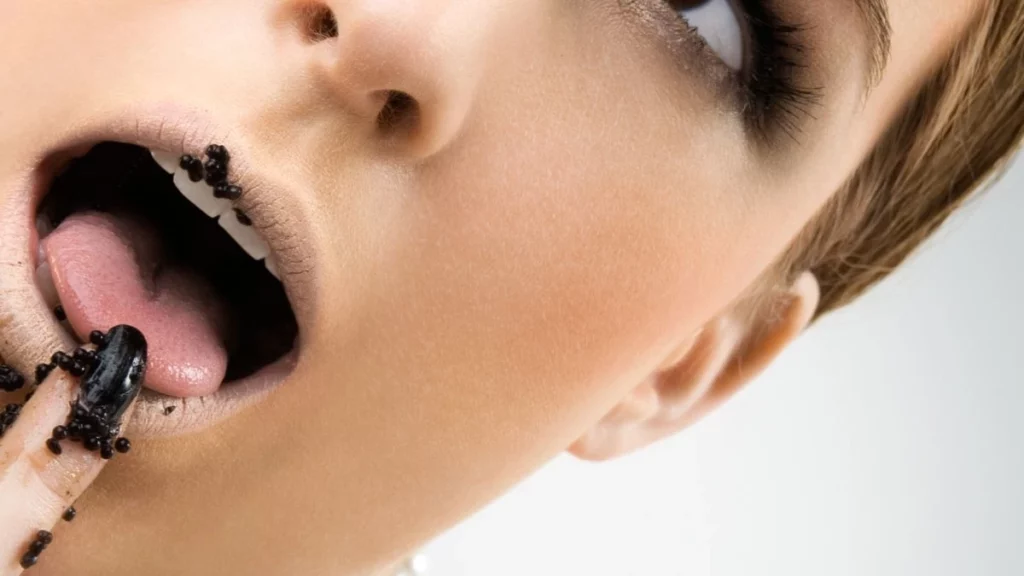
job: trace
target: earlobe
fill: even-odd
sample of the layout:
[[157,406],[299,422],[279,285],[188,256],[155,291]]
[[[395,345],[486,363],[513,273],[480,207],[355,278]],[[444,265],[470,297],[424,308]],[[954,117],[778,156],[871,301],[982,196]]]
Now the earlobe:
[[804,272],[787,291],[775,295],[771,307],[777,312],[768,316],[743,320],[732,314],[725,314],[710,320],[692,340],[679,347],[651,374],[636,386],[614,407],[568,448],[570,453],[584,460],[606,460],[630,453],[684,429],[721,404],[758,375],[803,331],[813,318],[819,299],[818,282],[811,272]]

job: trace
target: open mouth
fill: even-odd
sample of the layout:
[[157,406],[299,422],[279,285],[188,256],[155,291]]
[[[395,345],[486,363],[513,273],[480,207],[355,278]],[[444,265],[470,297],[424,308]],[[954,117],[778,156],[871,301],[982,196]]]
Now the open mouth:
[[36,225],[39,239],[36,286],[60,320],[84,342],[92,330],[105,331],[116,324],[130,324],[143,331],[150,343],[150,364],[145,387],[155,393],[178,398],[206,396],[292,363],[299,331],[296,316],[279,279],[273,252],[236,201],[244,191],[230,182],[230,157],[224,148],[212,146],[192,161],[131,144],[104,142],[93,146],[86,155],[71,161],[53,181],[37,209]]

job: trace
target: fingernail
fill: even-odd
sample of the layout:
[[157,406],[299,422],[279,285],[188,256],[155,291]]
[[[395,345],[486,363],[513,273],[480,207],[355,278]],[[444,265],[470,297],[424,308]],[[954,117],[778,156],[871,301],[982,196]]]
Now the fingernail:
[[109,423],[119,422],[124,413],[132,402],[140,393],[146,370],[148,346],[145,338],[141,332],[132,326],[120,325],[111,329],[96,350],[96,361],[93,367],[82,380],[78,406],[95,415],[103,414]]

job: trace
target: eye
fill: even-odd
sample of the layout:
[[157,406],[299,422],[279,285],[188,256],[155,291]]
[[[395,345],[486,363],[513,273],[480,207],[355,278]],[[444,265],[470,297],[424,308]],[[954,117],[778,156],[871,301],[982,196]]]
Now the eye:
[[744,68],[744,32],[738,15],[731,0],[668,0],[668,4],[697,31],[721,60],[730,68],[738,72]]

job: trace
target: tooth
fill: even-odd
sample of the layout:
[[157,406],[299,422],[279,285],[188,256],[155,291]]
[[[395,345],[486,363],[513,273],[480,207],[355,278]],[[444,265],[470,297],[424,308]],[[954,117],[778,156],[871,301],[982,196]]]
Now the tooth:
[[230,211],[231,205],[229,201],[214,197],[212,188],[202,182],[191,182],[186,171],[181,170],[175,172],[173,178],[174,183],[181,193],[208,216],[212,218]]
[[220,226],[255,260],[260,260],[266,258],[269,253],[269,247],[252,226],[246,226],[239,222],[237,214],[234,210],[230,210],[221,215],[219,222]]
[[280,281],[280,276],[277,263],[275,258],[273,254],[267,256],[265,262],[265,266],[270,273],[276,278]]
[[59,296],[55,287],[50,267],[48,263],[44,262],[37,267],[35,274],[35,278],[36,284],[48,308],[52,309],[60,304]]
[[49,235],[54,230],[52,223],[48,217],[43,214],[38,214],[36,220],[36,227],[39,241],[41,240]]
[[177,170],[179,161],[177,157],[167,152],[161,151],[151,151],[151,154],[155,162],[165,171],[170,174],[174,174]]

